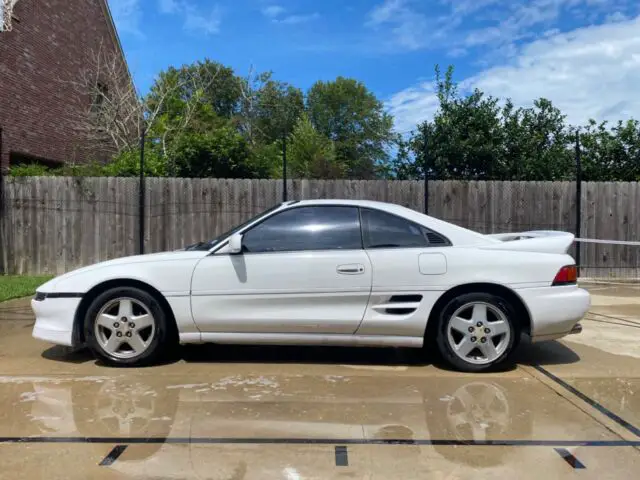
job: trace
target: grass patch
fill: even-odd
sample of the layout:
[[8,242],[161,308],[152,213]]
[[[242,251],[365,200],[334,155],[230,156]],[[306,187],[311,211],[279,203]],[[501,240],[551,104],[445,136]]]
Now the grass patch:
[[54,277],[50,276],[0,276],[0,302],[16,298],[26,297],[34,294],[37,287]]

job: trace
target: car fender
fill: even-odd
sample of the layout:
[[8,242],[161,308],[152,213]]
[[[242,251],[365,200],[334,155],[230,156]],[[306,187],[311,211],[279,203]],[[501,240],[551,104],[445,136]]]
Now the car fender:
[[[176,322],[180,336],[199,335],[199,330],[191,313],[190,294],[192,273],[197,263],[208,252],[184,252],[180,254],[154,255],[134,257],[103,262],[79,269],[60,276],[40,286],[37,291],[49,294],[83,297],[92,290],[107,282],[120,282],[133,281],[145,284],[160,293],[166,301]],[[79,309],[75,311],[74,316],[74,325],[78,322]],[[82,301],[78,307],[86,307],[86,301]],[[74,337],[79,339],[76,325]],[[51,301],[59,301],[52,297]]]

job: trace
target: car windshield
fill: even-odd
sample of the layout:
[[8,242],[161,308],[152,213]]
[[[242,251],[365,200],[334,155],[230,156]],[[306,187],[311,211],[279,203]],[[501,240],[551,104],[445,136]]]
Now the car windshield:
[[251,223],[258,220],[263,217],[280,208],[283,204],[279,204],[274,206],[251,218],[243,223],[224,233],[210,240],[206,241],[202,241],[185,247],[185,250],[208,250],[212,248],[215,244],[224,239],[232,235],[246,226]]

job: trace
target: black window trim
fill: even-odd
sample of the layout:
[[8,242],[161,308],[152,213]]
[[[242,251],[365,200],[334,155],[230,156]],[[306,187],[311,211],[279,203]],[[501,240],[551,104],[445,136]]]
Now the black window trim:
[[[320,249],[298,250],[284,250],[273,252],[244,252],[243,255],[275,254],[284,253],[315,252],[339,251],[344,252],[375,250],[421,249],[426,248],[443,248],[452,247],[453,245],[449,238],[441,233],[407,218],[385,210],[377,208],[365,206],[337,203],[315,204],[304,204],[300,205],[298,200],[287,204],[283,204],[281,208],[275,210],[270,214],[236,232],[244,235],[249,231],[278,214],[288,211],[301,208],[318,207],[343,207],[356,208],[358,211],[358,217],[360,228],[360,242],[361,248],[357,249]],[[369,248],[365,247],[365,239],[364,224],[362,216],[363,210],[383,213],[392,216],[408,223],[418,228],[424,229],[437,235],[444,239],[446,243],[441,245],[427,245],[423,247],[409,247],[405,246],[374,248]],[[229,253],[217,253],[230,243],[228,237],[208,254],[221,256],[232,255]]]
[[[243,252],[243,255],[253,255],[291,253],[310,252],[342,252],[365,251],[360,209],[359,205],[353,205],[337,203],[316,204],[306,205],[301,205],[297,204],[276,210],[271,214],[267,216],[239,231],[235,232],[235,235],[239,233],[243,235],[264,222],[282,213],[297,209],[306,208],[329,207],[339,207],[356,209],[357,213],[360,230],[360,248],[354,249],[317,249],[295,250],[282,250],[270,252]],[[227,238],[220,246],[210,253],[211,256],[221,249],[228,245],[229,241]],[[232,255],[229,253],[216,253],[219,256]]]
[[[360,212],[361,236],[363,244],[363,248],[366,250],[373,250],[377,251],[382,250],[414,249],[433,248],[445,248],[452,247],[453,245],[449,238],[441,233],[407,218],[388,211],[376,208],[360,206]],[[444,239],[446,243],[441,245],[431,245],[427,238],[427,246],[404,246],[371,248],[364,245],[365,239],[364,223],[362,217],[362,211],[364,210],[383,213],[399,219],[417,228],[427,230],[427,231],[439,236]]]
[[[215,244],[214,244],[209,252],[208,256],[214,255],[229,244],[230,237],[238,233],[243,234],[250,229],[277,214],[284,211],[288,210],[290,206],[299,203],[299,199],[294,201],[289,201],[278,204],[271,208],[271,211],[266,210],[264,216],[253,223],[248,224],[233,233],[233,234],[221,239]],[[256,217],[260,217],[259,213]],[[217,254],[221,256],[225,254]],[[233,230],[238,227],[235,226]]]

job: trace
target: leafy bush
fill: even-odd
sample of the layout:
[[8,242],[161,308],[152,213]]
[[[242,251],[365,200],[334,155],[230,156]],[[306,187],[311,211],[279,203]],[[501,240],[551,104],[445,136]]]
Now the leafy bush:
[[242,136],[228,126],[205,133],[191,133],[183,135],[175,141],[170,152],[177,176],[184,177],[243,178],[248,177],[252,174],[245,160],[250,156],[248,145]]
[[20,165],[10,166],[9,171],[9,175],[19,177],[42,176],[52,175],[52,169],[46,166],[38,164],[22,164]]
[[104,165],[94,162],[86,164],[70,164],[59,167],[50,167],[40,164],[22,164],[10,166],[8,175],[16,177],[39,176],[103,176],[106,174]]
[[[102,167],[102,174],[108,176],[118,176],[125,177],[138,176],[140,173],[140,149],[125,151],[116,156],[112,162]],[[162,177],[166,175],[167,171],[167,160],[152,148],[145,148],[145,161],[144,170],[145,176],[154,177]]]
[[279,140],[270,144],[258,145],[254,148],[246,162],[249,170],[253,173],[253,178],[282,178],[282,172],[283,163],[282,152],[282,144]]

